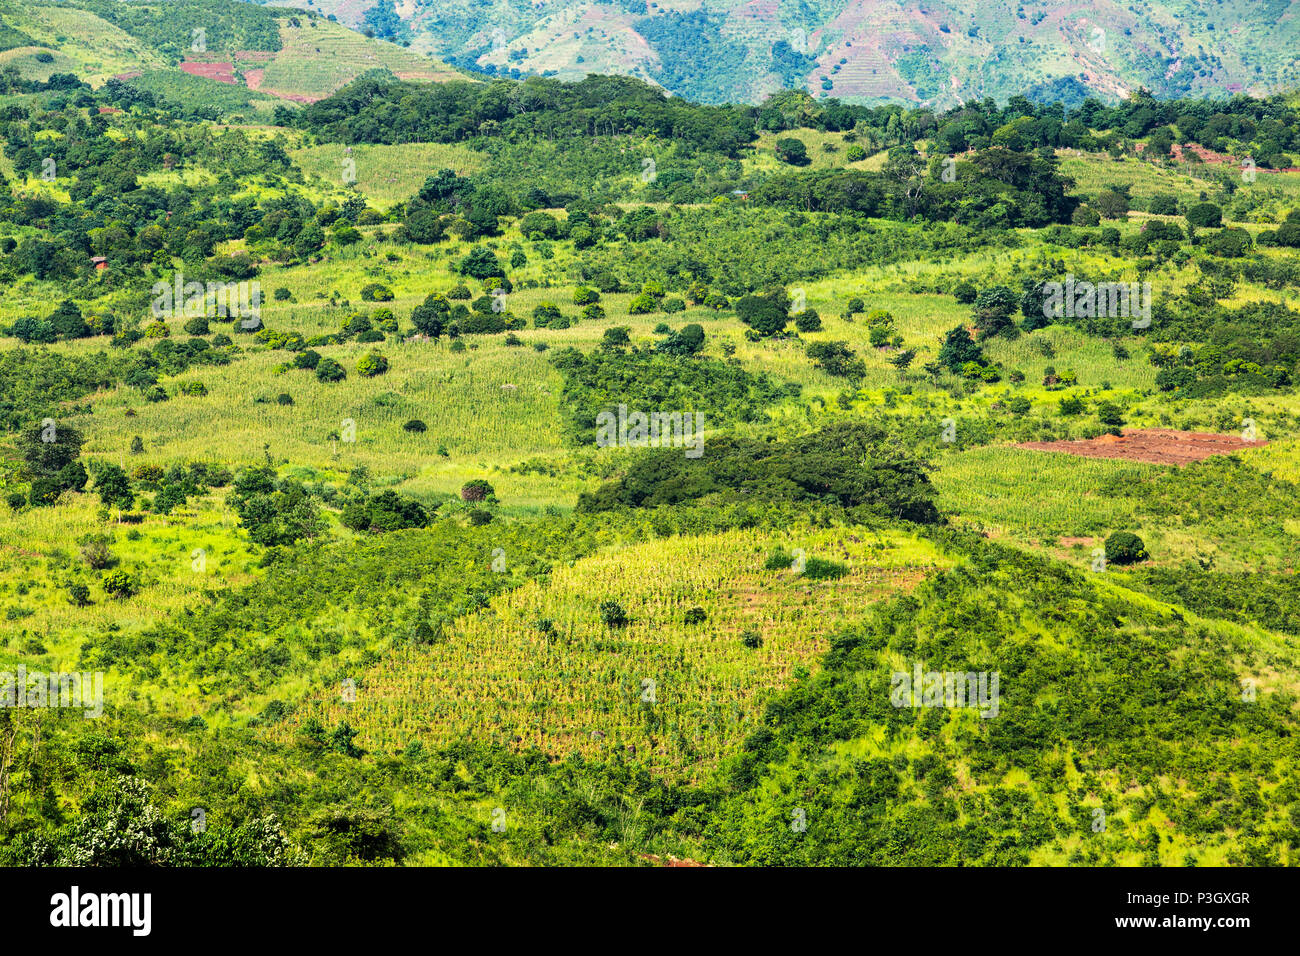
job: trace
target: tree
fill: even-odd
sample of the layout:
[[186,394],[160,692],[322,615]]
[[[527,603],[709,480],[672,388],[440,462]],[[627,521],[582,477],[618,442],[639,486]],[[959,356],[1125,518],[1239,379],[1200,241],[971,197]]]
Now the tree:
[[1190,225],[1202,228],[1219,228],[1222,224],[1222,211],[1220,207],[1211,202],[1201,202],[1190,207],[1187,211],[1185,216],[1186,220]]
[[810,344],[806,351],[809,357],[814,360],[814,364],[831,375],[857,380],[863,377],[866,371],[865,363],[843,340]]
[[982,349],[973,341],[966,327],[958,326],[948,332],[939,352],[938,362],[952,371],[959,373],[967,362],[983,363]]
[[980,291],[976,297],[972,310],[972,318],[978,329],[981,340],[999,336],[1011,336],[1015,334],[1016,328],[1010,317],[1020,307],[1020,302],[1012,291],[1006,287],[998,285],[986,288]]
[[887,361],[901,372],[905,372],[909,368],[916,356],[916,351],[913,349],[906,349],[887,359]]
[[495,498],[495,492],[493,486],[484,479],[474,479],[464,484],[459,492],[463,501],[470,502],[479,502]]
[[346,379],[346,372],[336,360],[328,357],[322,357],[316,367],[315,371],[318,381],[329,383],[340,381]]
[[128,476],[120,466],[105,462],[92,461],[90,471],[95,483],[94,489],[104,506],[116,506],[122,509],[129,509],[135,501]]
[[80,311],[72,301],[65,299],[47,319],[58,338],[71,339],[86,337],[91,332]]
[[1130,206],[1130,202],[1126,193],[1114,188],[1102,189],[1093,204],[1102,217],[1108,219],[1126,219]]
[[1135,534],[1125,531],[1117,531],[1108,536],[1104,543],[1104,551],[1107,562],[1119,565],[1126,565],[1145,561],[1149,557],[1142,539]]
[[15,441],[21,458],[20,476],[31,482],[30,502],[34,505],[52,504],[62,492],[69,490],[80,491],[86,483],[86,472],[78,460],[85,439],[74,426],[59,424],[50,418],[22,429]]
[[356,365],[356,372],[364,377],[374,377],[386,373],[389,368],[389,363],[386,357],[376,352],[371,352],[361,358]]
[[702,350],[705,340],[705,332],[700,324],[692,323],[685,326],[678,332],[673,332],[664,340],[657,344],[656,350],[669,354],[681,356],[687,356],[696,354]]
[[736,301],[735,307],[738,318],[760,335],[765,336],[775,335],[784,329],[789,320],[788,307],[778,302],[771,296],[747,295]]
[[411,318],[417,332],[434,339],[439,338],[443,333],[450,318],[450,303],[443,297],[435,293],[431,293],[412,311]]
[[802,141],[793,137],[784,137],[776,141],[775,148],[776,155],[779,160],[790,165],[803,166],[809,163],[806,147]]
[[484,246],[476,246],[470,252],[459,264],[458,269],[461,274],[480,280],[485,280],[492,277],[505,275],[504,270],[491,250]]

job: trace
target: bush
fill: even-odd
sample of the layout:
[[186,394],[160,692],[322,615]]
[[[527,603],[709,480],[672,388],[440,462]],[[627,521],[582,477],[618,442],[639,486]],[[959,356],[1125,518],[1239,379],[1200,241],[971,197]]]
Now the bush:
[[763,647],[763,639],[757,630],[749,629],[742,632],[740,640],[743,646],[748,649],[757,649]]
[[374,377],[386,373],[389,369],[389,363],[387,358],[375,352],[371,352],[361,358],[358,362],[356,368],[357,373],[365,377]]
[[799,139],[792,137],[784,137],[776,141],[775,148],[776,155],[779,160],[790,165],[800,166],[807,165],[809,161],[805,144]]
[[403,423],[402,429],[410,433],[423,433],[428,430],[425,423],[418,419],[413,419]]
[[817,580],[830,579],[837,579],[847,575],[849,568],[842,564],[824,559],[814,557],[806,559],[803,573],[805,577]]
[[105,592],[110,596],[116,598],[126,598],[132,596],[138,592],[138,584],[133,576],[127,571],[119,569],[107,572],[102,576],[101,584]]
[[634,315],[649,314],[658,310],[658,303],[656,299],[648,293],[643,292],[634,297],[629,304],[629,314]]
[[484,501],[495,497],[494,487],[484,479],[474,479],[464,484],[459,492],[463,501],[470,502]]
[[379,283],[370,283],[362,288],[360,295],[362,301],[384,302],[393,300],[394,296],[393,292],[387,287]]
[[807,333],[819,331],[822,327],[822,322],[818,313],[813,310],[809,309],[795,315],[794,320],[796,329],[801,333]]
[[628,615],[620,603],[614,600],[606,600],[601,603],[599,611],[602,622],[605,626],[612,628],[621,628],[627,626],[629,622]]
[[1149,557],[1142,539],[1135,534],[1125,531],[1118,531],[1113,533],[1105,540],[1104,551],[1107,562],[1119,565],[1126,565],[1145,561]]
[[346,378],[346,373],[342,366],[334,359],[327,357],[322,357],[316,366],[315,370],[318,381],[329,383],[341,381]]
[[1185,216],[1186,220],[1190,225],[1203,228],[1216,228],[1222,225],[1222,211],[1220,207],[1210,202],[1203,202],[1192,206],[1188,209]]

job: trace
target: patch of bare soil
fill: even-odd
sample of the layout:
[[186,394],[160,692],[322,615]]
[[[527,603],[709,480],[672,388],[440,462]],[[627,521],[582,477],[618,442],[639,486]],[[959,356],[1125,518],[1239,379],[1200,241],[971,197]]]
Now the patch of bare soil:
[[1162,429],[1128,429],[1120,436],[1108,434],[1087,440],[1020,443],[1016,447],[1045,451],[1061,452],[1086,457],[1130,460],[1148,463],[1181,466],[1216,455],[1229,454],[1245,449],[1263,447],[1268,443],[1264,440],[1245,440],[1235,435]]

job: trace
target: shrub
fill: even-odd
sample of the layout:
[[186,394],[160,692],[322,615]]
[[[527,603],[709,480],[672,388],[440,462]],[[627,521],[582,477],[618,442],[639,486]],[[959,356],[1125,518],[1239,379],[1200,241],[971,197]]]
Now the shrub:
[[393,300],[394,296],[393,292],[386,286],[380,283],[370,283],[362,288],[360,295],[362,301],[384,302]]
[[402,429],[410,433],[422,433],[428,430],[425,423],[418,419],[413,419],[403,423]]
[[644,292],[634,297],[629,304],[629,315],[649,314],[655,312],[658,308],[658,302],[651,294]]
[[1191,206],[1187,211],[1185,216],[1186,220],[1190,225],[1203,228],[1216,228],[1222,225],[1222,211],[1220,207],[1211,202],[1203,202]]
[[132,596],[138,592],[138,583],[130,573],[121,569],[106,572],[102,577],[101,584],[105,592],[110,596],[116,598],[126,598]]
[[316,366],[315,371],[318,381],[329,383],[341,381],[346,378],[346,373],[342,366],[334,359],[327,357],[322,357]]
[[813,557],[806,559],[803,573],[805,577],[818,580],[827,579],[837,579],[844,576],[848,573],[848,567],[842,564],[824,559]]
[[620,603],[614,600],[607,600],[602,602],[599,608],[600,617],[604,625],[611,628],[621,628],[628,625],[629,621],[628,615]]
[[375,352],[371,352],[361,358],[356,365],[356,372],[364,377],[374,377],[386,373],[389,369],[389,363],[387,358]]
[[799,166],[807,165],[809,161],[805,144],[799,139],[792,137],[784,137],[777,140],[775,146],[775,152],[778,159],[787,164]]
[[748,629],[742,632],[740,639],[743,646],[748,649],[757,649],[763,647],[763,641],[762,637],[757,630]]
[[464,484],[459,492],[463,501],[470,502],[484,501],[495,497],[494,487],[484,479],[474,479]]
[[1142,539],[1135,534],[1125,531],[1117,531],[1108,536],[1104,544],[1104,551],[1107,562],[1119,565],[1124,565],[1142,562],[1149,557]]
[[822,326],[822,322],[818,313],[813,310],[809,309],[795,315],[794,320],[796,329],[801,333],[808,333],[821,330]]
[[1097,413],[1099,421],[1103,424],[1116,427],[1122,426],[1124,421],[1121,409],[1113,403],[1104,401],[1097,404]]

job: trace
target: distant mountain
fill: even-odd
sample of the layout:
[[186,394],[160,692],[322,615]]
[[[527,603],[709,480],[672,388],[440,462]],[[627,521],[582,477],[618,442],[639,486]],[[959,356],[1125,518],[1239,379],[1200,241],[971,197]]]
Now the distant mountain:
[[1159,96],[1261,94],[1300,85],[1300,0],[1150,0],[1074,2],[1051,0],[667,0],[306,0],[307,8],[467,68],[510,75],[545,74],[568,78],[593,73],[631,74],[656,83],[674,93],[704,102],[757,101],[780,88],[805,88],[816,95],[855,101],[900,101],[945,106],[975,98],[1016,96],[1073,101],[1092,94],[1115,100],[1142,86]]

